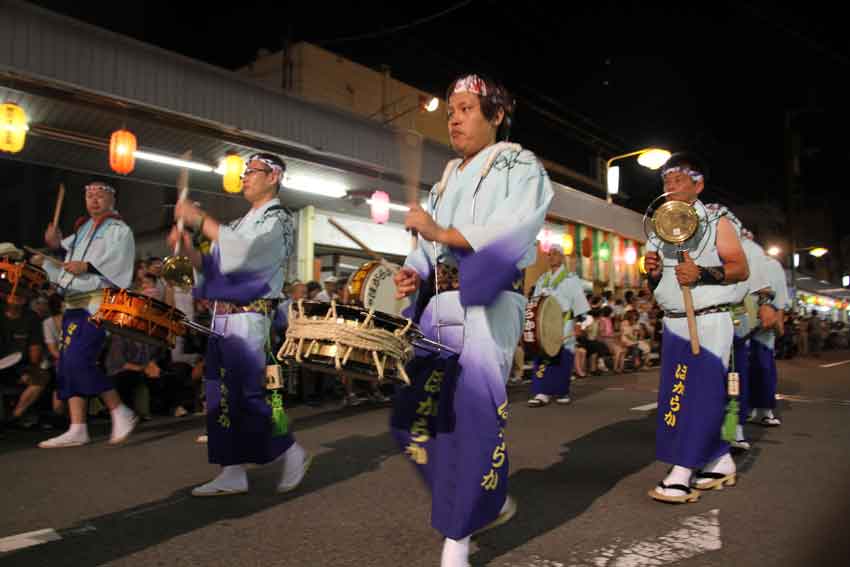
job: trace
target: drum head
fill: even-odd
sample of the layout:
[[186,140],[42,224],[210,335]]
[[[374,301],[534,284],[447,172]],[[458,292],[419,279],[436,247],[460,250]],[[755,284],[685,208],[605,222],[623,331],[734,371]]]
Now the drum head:
[[[371,309],[396,316],[400,316],[403,310],[410,305],[410,298],[396,299],[396,287],[393,281],[394,272],[387,265],[378,264],[370,270],[363,283],[360,300],[362,304],[367,310]],[[400,267],[392,264],[395,269]]]
[[[374,327],[392,331],[403,328],[407,325],[407,320],[401,317],[386,313],[376,311],[373,315]],[[360,306],[337,304],[336,309],[337,317],[347,321],[362,322],[368,317],[368,310]],[[330,309],[331,303],[310,300],[306,300],[302,302],[305,317],[309,317],[324,318]],[[298,306],[295,304],[292,309],[297,313]]]
[[0,370],[10,368],[18,364],[23,358],[22,353],[20,352],[13,352],[4,356],[0,357]]
[[551,357],[556,356],[559,352],[561,348],[563,340],[563,314],[556,298],[552,296],[548,296],[541,300],[537,316],[538,332],[540,346],[545,354]]

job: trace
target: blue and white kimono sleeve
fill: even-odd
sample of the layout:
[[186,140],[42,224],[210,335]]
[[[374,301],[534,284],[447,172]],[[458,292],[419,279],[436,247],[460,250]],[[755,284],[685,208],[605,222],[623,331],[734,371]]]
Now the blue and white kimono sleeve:
[[203,257],[202,270],[196,270],[195,295],[202,298],[246,303],[259,298],[278,298],[283,285],[283,266],[293,247],[293,227],[290,215],[282,211],[267,211],[271,207],[279,204],[278,199],[273,199],[264,206],[251,211],[240,220],[229,226],[220,226],[218,240],[213,244],[210,254]]
[[565,319],[563,332],[564,338],[564,348],[568,349],[574,352],[576,344],[575,333],[575,328],[576,318],[590,312],[590,307],[579,279],[574,275],[570,275],[558,286],[558,298],[565,313]]
[[[65,294],[86,293],[109,287],[128,288],[132,283],[135,254],[135,246],[133,234],[129,226],[121,220],[108,218],[95,231],[93,222],[90,218],[76,233],[63,239],[62,248],[66,250],[66,261],[84,261],[89,263],[98,273],[91,272],[75,275],[50,262],[45,262],[43,266],[50,280],[63,289]],[[89,302],[88,310],[93,314],[98,308],[102,298],[98,295]]]

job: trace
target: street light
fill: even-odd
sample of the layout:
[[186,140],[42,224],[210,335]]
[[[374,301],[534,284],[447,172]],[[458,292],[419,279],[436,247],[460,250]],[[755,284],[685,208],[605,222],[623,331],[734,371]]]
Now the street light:
[[775,257],[779,255],[781,253],[781,249],[777,246],[772,246],[768,248],[767,253],[771,256]]
[[607,160],[606,165],[607,193],[607,199],[608,203],[612,203],[612,195],[619,193],[619,166],[612,167],[611,164],[615,161],[629,157],[637,156],[637,160],[639,164],[652,170],[656,170],[663,166],[672,155],[669,151],[657,148],[646,148],[635,151],[613,157]]

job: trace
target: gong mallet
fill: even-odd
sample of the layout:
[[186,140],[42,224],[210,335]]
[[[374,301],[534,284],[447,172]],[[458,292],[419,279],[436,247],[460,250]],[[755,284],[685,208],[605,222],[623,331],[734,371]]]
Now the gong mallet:
[[[699,227],[700,219],[694,207],[687,203],[679,201],[667,201],[657,208],[652,217],[652,223],[655,234],[663,241],[676,247],[678,263],[683,261],[685,249],[682,245],[694,235]],[[700,354],[700,346],[693,303],[691,288],[687,286],[681,286],[689,333],[692,354],[696,355]]]
[[357,245],[368,255],[378,262],[386,266],[395,274],[398,270],[396,267],[391,265],[385,258],[373,250],[361,240],[341,225],[333,218],[331,217],[327,219],[329,223]]

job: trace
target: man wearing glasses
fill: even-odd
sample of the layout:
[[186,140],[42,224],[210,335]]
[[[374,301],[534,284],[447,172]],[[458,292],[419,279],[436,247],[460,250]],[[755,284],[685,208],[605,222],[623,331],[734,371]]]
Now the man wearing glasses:
[[[310,464],[310,456],[296,443],[289,429],[279,390],[265,390],[266,361],[271,359],[269,336],[271,319],[284,282],[284,265],[293,248],[293,222],[291,216],[280,204],[278,196],[286,166],[278,156],[259,152],[250,157],[242,177],[242,191],[251,208],[246,215],[227,225],[222,224],[185,199],[175,208],[175,219],[183,218],[185,224],[212,242],[210,253],[203,255],[194,248],[188,234],[182,234],[182,246],[195,268],[195,297],[209,299],[214,306],[213,329],[221,335],[210,337],[206,354],[205,377],[209,461],[223,468],[216,478],[192,491],[193,496],[216,496],[246,493],[248,488],[245,464],[279,462],[282,470],[277,489],[280,493],[294,490],[301,482]],[[175,227],[167,239],[172,248],[180,236]]]

